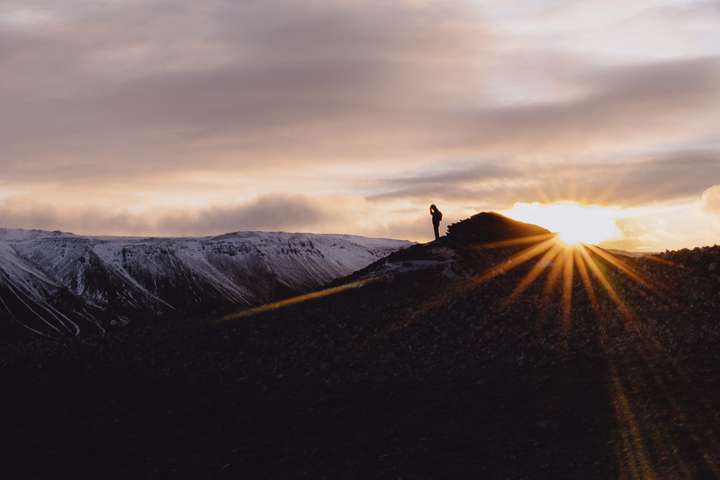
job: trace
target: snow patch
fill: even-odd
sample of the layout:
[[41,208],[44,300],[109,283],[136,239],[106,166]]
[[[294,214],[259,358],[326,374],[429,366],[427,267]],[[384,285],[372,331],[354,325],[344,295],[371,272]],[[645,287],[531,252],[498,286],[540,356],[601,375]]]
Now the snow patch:
[[[7,292],[18,292],[20,301],[15,302],[40,319],[50,330],[79,331],[79,318],[87,321],[88,309],[155,312],[166,310],[182,311],[184,307],[214,302],[249,305],[267,301],[278,288],[299,292],[316,288],[361,269],[397,250],[410,246],[409,242],[356,236],[270,232],[238,232],[218,236],[194,238],[158,238],[81,236],[60,232],[0,229],[0,288],[5,287]],[[69,311],[58,299],[69,294],[84,308],[82,312]]]

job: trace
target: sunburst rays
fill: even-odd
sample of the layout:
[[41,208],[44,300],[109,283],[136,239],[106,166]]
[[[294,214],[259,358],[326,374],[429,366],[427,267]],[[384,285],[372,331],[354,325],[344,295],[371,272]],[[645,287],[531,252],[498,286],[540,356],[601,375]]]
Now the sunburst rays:
[[571,319],[573,293],[574,277],[574,252],[570,249],[565,249],[561,263],[563,267],[562,313],[563,323],[563,329],[566,330],[569,328]]
[[[534,264],[520,278],[503,305],[510,305],[545,275],[542,297],[546,305],[559,292],[560,328],[566,335],[572,327],[574,291],[576,287],[584,291],[598,323],[599,342],[607,358],[609,374],[609,393],[617,429],[614,445],[614,453],[617,460],[618,478],[633,479],[668,478],[667,472],[672,472],[673,478],[689,478],[700,470],[715,478],[720,477],[720,427],[713,419],[714,405],[689,381],[690,377],[665,351],[659,341],[640,327],[640,319],[631,308],[631,301],[622,296],[628,284],[638,287],[634,294],[651,295],[660,300],[668,295],[664,288],[652,282],[628,260],[593,245],[563,245],[558,239],[539,239],[509,257],[500,268],[496,267],[479,276],[484,281],[534,260]],[[613,352],[609,332],[614,316],[620,319],[618,324],[633,341],[624,353]],[[662,420],[665,412],[670,412],[683,428],[686,441],[679,443],[677,430]],[[683,268],[657,257],[647,257],[648,261],[676,268]],[[529,242],[501,242],[501,246],[525,245]],[[685,404],[689,397],[696,399],[691,407]],[[703,423],[704,428],[692,428]]]
[[224,316],[217,324],[229,321],[234,321],[277,310],[290,306],[299,304],[339,294],[347,291],[361,288],[376,281],[377,279],[370,279],[357,281],[293,297],[283,300],[262,305]]
[[[522,265],[545,252],[554,246],[557,242],[554,236],[549,236],[551,237],[537,244],[537,239],[532,243],[536,243],[516,254],[512,255],[501,264],[492,267],[475,279],[476,283],[482,284],[500,275],[502,275]],[[484,247],[491,248],[499,248],[505,246],[509,246],[513,240],[505,242],[500,242],[484,245]]]
[[571,327],[574,292],[577,277],[578,278],[594,311],[600,314],[600,304],[598,294],[598,285],[612,302],[628,324],[633,321],[634,313],[622,297],[608,275],[610,269],[619,272],[633,283],[650,292],[657,292],[657,287],[627,261],[611,253],[596,246],[582,243],[570,245],[563,242],[555,235],[541,235],[484,244],[479,247],[489,249],[522,246],[526,247],[476,277],[475,282],[484,283],[535,260],[534,265],[522,276],[513,290],[504,302],[505,307],[516,301],[536,282],[546,275],[542,296],[546,303],[560,287],[560,305],[563,329],[567,330]]
[[[547,318],[557,319],[560,348],[572,346],[575,339],[593,330],[580,326],[589,319],[576,314],[585,305],[591,308],[597,323],[597,341],[608,367],[607,385],[611,410],[614,420],[612,449],[617,462],[618,477],[627,479],[668,478],[667,472],[673,472],[672,478],[689,478],[698,470],[697,463],[702,462],[704,469],[720,478],[720,426],[713,420],[709,426],[693,427],[713,418],[714,405],[704,397],[702,391],[691,394],[699,401],[689,404],[684,396],[693,387],[686,372],[673,362],[643,318],[635,300],[651,297],[668,300],[667,286],[654,284],[644,273],[659,265],[682,268],[659,257],[645,256],[646,261],[639,262],[589,244],[565,244],[552,234],[513,239],[473,246],[473,252],[481,251],[484,260],[495,259],[495,264],[469,280],[465,277],[454,277],[450,295],[467,295],[479,286],[487,286],[492,295],[505,288],[507,284],[483,285],[517,269],[524,270],[506,289],[505,297],[492,302],[492,308],[505,309],[520,301],[524,295],[542,299],[541,318],[535,325],[544,330]],[[363,287],[369,282],[356,282],[248,310],[225,318],[229,320],[242,319],[254,315]],[[428,310],[439,310],[447,307],[448,291],[442,291],[416,306],[413,315],[388,324],[387,332],[405,328]],[[666,421],[668,411],[682,426],[686,440],[678,441],[678,429]],[[504,327],[497,322],[491,328],[499,331]],[[635,266],[639,263],[646,265],[642,270]],[[499,249],[490,254],[486,249]]]
[[515,300],[532,285],[548,266],[552,264],[561,253],[563,249],[560,243],[556,243],[552,246],[542,255],[540,259],[522,279],[514,290],[511,295],[506,301],[507,303],[511,303]]

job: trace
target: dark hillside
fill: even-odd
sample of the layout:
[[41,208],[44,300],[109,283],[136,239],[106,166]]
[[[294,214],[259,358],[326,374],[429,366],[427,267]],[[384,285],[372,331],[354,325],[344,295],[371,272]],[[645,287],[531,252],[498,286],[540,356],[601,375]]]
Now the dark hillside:
[[[540,249],[548,232],[491,215],[481,215],[452,227],[446,239],[398,252],[339,283],[364,280],[363,286],[253,316],[209,322],[159,322],[72,344],[38,342],[4,346],[3,434],[15,441],[6,453],[29,476],[70,472],[78,476],[170,478],[562,478],[709,478],[720,465],[720,423],[716,413],[719,399],[720,281],[714,274],[699,273],[713,251],[669,252],[660,256],[618,259],[598,249],[564,250]],[[497,245],[502,240],[540,236],[530,241]]]
[[470,218],[448,226],[448,237],[455,240],[470,242],[483,243],[500,241],[504,240],[549,234],[549,231],[539,226],[516,221],[493,212],[483,212]]

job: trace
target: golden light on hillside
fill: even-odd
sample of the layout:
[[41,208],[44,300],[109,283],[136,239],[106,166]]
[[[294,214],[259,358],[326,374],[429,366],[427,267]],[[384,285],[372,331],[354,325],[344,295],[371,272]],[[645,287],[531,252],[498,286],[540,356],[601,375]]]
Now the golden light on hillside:
[[597,293],[598,289],[604,291],[626,321],[632,320],[634,314],[622,298],[606,273],[608,269],[615,270],[628,278],[634,283],[649,291],[655,291],[655,287],[626,261],[618,256],[596,246],[580,242],[570,243],[563,240],[561,234],[553,234],[521,238],[485,244],[480,248],[495,248],[528,245],[500,264],[493,267],[475,279],[479,283],[484,283],[532,261],[534,265],[519,281],[506,301],[506,305],[511,304],[536,282],[545,277],[543,296],[548,298],[560,289],[563,322],[565,329],[570,326],[573,298],[573,289],[576,279],[580,281],[594,310],[599,314],[600,310]]
[[549,204],[535,203],[516,203],[513,208],[503,213],[513,218],[525,222],[540,225],[556,233],[561,241],[569,245],[574,245],[582,243],[595,244],[618,237],[620,233],[616,225],[617,211],[611,208],[599,206],[589,206],[571,202]]

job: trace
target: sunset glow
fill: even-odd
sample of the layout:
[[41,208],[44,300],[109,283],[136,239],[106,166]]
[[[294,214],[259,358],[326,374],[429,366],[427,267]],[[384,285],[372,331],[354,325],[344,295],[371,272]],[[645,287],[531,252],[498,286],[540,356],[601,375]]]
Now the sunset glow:
[[611,240],[619,236],[620,232],[616,224],[617,210],[611,208],[595,206],[586,206],[575,203],[542,204],[538,203],[518,203],[511,209],[505,212],[508,216],[521,221],[540,225],[557,234],[559,239],[565,243],[572,245],[580,243],[598,244],[604,241]]
[[[651,251],[715,244],[720,238],[720,36],[718,3],[704,0],[640,0],[621,7],[606,2],[406,1],[329,1],[267,0],[261,2],[193,1],[154,2],[149,0],[80,2],[6,0],[0,3],[0,66],[4,74],[0,89],[5,113],[0,131],[3,148],[0,176],[0,227],[57,230],[96,235],[204,236],[243,230],[342,233],[428,242],[434,235],[426,210],[435,203],[444,214],[440,229],[482,211],[495,211],[549,227],[568,243],[612,241],[615,249]],[[637,213],[615,223],[614,208]]]

